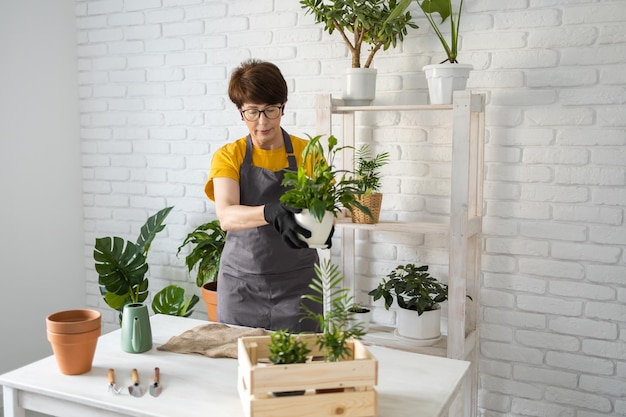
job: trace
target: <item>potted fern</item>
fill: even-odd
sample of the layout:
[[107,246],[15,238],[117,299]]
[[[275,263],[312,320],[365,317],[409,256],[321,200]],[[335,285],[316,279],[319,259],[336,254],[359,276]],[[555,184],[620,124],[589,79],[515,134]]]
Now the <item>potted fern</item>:
[[385,152],[377,154],[371,159],[368,145],[363,145],[357,151],[355,157],[355,172],[356,184],[361,194],[358,198],[359,202],[370,209],[371,215],[368,215],[356,207],[351,211],[352,221],[355,223],[364,223],[373,224],[378,223],[383,195],[379,192],[381,188],[381,168],[385,165],[389,163],[389,153]]
[[[324,24],[324,30],[330,34],[338,32],[351,54],[351,66],[346,73],[346,81],[342,97],[347,105],[368,105],[375,97],[375,86],[377,70],[371,67],[375,54],[380,50],[386,50],[403,41],[409,28],[417,28],[416,24],[412,22],[410,13],[405,11],[399,12],[399,1],[393,0],[301,0],[300,4],[307,14],[313,14],[316,23]],[[362,63],[362,51],[364,45],[369,45],[367,56]]]
[[375,289],[369,292],[374,301],[382,298],[387,311],[395,299],[399,307],[397,322],[397,335],[420,341],[423,346],[433,344],[441,337],[440,326],[440,304],[448,299],[448,287],[429,274],[427,265],[419,266],[412,264],[399,265],[384,278]]
[[[165,228],[164,220],[174,207],[167,207],[148,218],[145,224],[141,227],[139,236],[136,242],[127,241],[119,236],[96,238],[93,254],[100,290],[104,300],[110,307],[119,312],[119,322],[122,323],[122,314],[125,304],[143,304],[149,295],[149,281],[147,275],[149,268],[147,257],[152,242],[158,233]],[[155,297],[152,304],[153,311],[160,313],[172,315],[189,316],[199,299],[195,294],[189,299],[185,299],[184,290],[173,284],[162,289]]]
[[217,281],[221,256],[225,243],[226,233],[221,227],[219,220],[215,219],[199,226],[187,235],[182,244],[178,247],[177,257],[183,248],[188,245],[192,247],[191,251],[185,256],[185,263],[190,274],[194,268],[197,268],[196,285],[202,289],[202,297],[206,305],[208,317],[210,321],[217,322]]
[[371,213],[368,208],[359,202],[357,197],[362,193],[358,188],[352,172],[345,170],[340,170],[334,167],[336,155],[346,147],[339,147],[337,138],[331,135],[328,139],[328,149],[326,153],[321,142],[322,135],[312,137],[308,135],[309,141],[303,151],[303,163],[299,166],[297,171],[286,171],[282,184],[288,190],[281,196],[280,201],[286,205],[302,211],[295,215],[296,221],[311,232],[311,238],[300,237],[312,248],[327,248],[326,242],[333,226],[334,219],[343,208],[350,209],[356,207],[367,213]]

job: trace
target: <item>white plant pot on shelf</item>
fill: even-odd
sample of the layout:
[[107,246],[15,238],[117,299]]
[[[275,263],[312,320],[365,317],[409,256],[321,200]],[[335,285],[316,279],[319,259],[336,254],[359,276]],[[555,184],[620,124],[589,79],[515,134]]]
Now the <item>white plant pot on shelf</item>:
[[399,308],[397,312],[397,327],[396,332],[397,336],[417,341],[423,346],[427,346],[436,343],[441,337],[440,323],[441,313],[441,307],[437,305],[437,309],[429,311],[425,311],[422,315],[418,315],[417,311]]
[[326,211],[321,223],[311,215],[306,208],[299,213],[295,213],[294,216],[297,223],[311,232],[310,238],[306,238],[300,234],[297,236],[309,245],[309,248],[327,248],[326,242],[331,231],[334,221],[334,214],[330,211]]
[[370,311],[369,308],[367,312],[363,312],[355,313],[352,317],[352,321],[356,324],[360,324],[364,331],[368,333],[372,315],[371,309]]
[[375,99],[376,85],[377,70],[373,68],[350,68],[346,70],[342,99],[346,105],[353,106],[362,106],[369,105]]
[[455,64],[445,63],[443,64],[437,64],[427,65],[422,68],[425,74],[428,85],[429,95],[431,104],[452,104],[453,91],[465,90],[469,74],[473,67],[467,64]]

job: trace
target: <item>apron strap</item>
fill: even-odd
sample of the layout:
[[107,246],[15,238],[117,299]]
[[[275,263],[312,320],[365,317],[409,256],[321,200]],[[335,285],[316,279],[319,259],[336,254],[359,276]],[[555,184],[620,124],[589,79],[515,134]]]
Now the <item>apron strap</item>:
[[[292,144],[289,134],[285,130],[281,128],[283,136],[285,149],[287,155],[288,165],[289,163],[288,169],[292,171],[297,171],[297,163]],[[243,163],[250,165],[252,164],[252,139],[250,134],[248,134],[246,142],[246,152]]]

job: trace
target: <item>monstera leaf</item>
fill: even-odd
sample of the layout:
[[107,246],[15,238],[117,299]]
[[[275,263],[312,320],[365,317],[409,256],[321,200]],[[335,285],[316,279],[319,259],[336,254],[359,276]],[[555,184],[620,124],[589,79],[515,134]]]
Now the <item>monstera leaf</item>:
[[199,302],[199,297],[195,294],[189,299],[185,300],[185,293],[184,289],[173,284],[164,288],[155,295],[152,304],[153,311],[157,314],[163,314],[186,317],[190,316],[194,307]]
[[149,218],[142,227],[136,244],[117,236],[111,237],[97,238],[93,254],[95,262],[95,268],[99,276],[100,291],[106,303],[115,310],[122,311],[125,304],[143,302],[148,297],[148,280],[146,276],[148,271],[147,254],[151,244],[157,233],[163,230],[165,226],[163,222],[173,207],[167,207]]
[[147,296],[148,282],[146,275],[148,268],[146,258],[137,245],[126,241],[119,237],[106,237],[104,238],[97,238],[94,250],[95,268],[99,276],[99,283],[105,300],[110,307],[116,310],[122,310],[125,304],[132,302],[143,302]]

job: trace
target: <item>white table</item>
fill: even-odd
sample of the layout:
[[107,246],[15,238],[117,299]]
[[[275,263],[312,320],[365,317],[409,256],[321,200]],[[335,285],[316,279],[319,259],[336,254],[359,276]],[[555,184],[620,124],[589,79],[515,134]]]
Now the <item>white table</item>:
[[[132,354],[121,351],[119,330],[100,337],[91,371],[82,375],[72,376],[60,374],[53,355],[0,376],[0,383],[3,387],[5,417],[24,417],[26,409],[62,417],[118,416],[155,417],[195,417],[208,414],[213,417],[233,417],[244,416],[237,390],[237,361],[233,359],[219,359],[157,351],[157,346],[190,328],[208,323],[204,321],[163,315],[151,316],[154,346],[150,351],[140,354]],[[457,395],[463,395],[463,382],[469,367],[469,362],[412,353],[369,345],[368,349],[379,361],[378,397],[379,417],[440,417],[446,415],[448,407]],[[142,384],[147,392],[155,365],[161,368],[162,394],[156,398],[147,393],[139,398],[130,396],[127,387],[131,382],[130,372],[133,367],[138,369]],[[123,387],[122,394],[116,395],[108,391],[107,372],[110,367],[115,369],[117,385]]]

